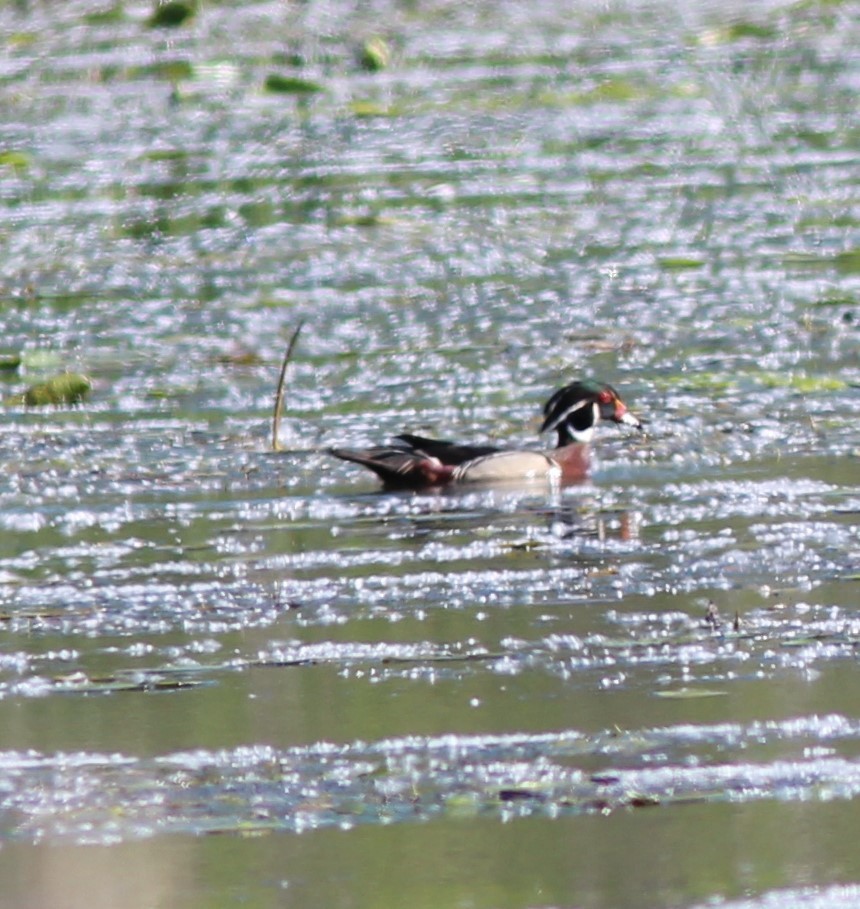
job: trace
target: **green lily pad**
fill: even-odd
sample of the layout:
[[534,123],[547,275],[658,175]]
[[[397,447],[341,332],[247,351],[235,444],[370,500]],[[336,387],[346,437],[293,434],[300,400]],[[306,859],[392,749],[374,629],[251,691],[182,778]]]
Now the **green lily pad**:
[[134,78],[149,77],[161,79],[174,83],[184,80],[191,80],[194,76],[194,66],[190,61],[182,59],[168,59],[132,68],[129,72],[129,76]]
[[386,68],[390,62],[391,52],[387,43],[381,37],[373,37],[364,42],[359,49],[358,58],[359,65],[368,72],[377,72]]
[[704,31],[698,37],[699,42],[706,45],[726,44],[746,39],[759,40],[765,40],[772,39],[777,33],[773,26],[748,20],[736,20],[725,26]]
[[705,264],[705,260],[690,257],[677,256],[673,257],[663,257],[657,260],[661,269],[666,270],[685,270],[702,268]]
[[148,22],[151,27],[177,27],[189,20],[196,14],[196,5],[180,0],[170,0],[158,4]]
[[349,108],[353,115],[360,118],[386,118],[396,116],[399,112],[396,108],[382,105],[372,101],[361,100],[357,100],[350,103]]
[[10,150],[0,151],[0,167],[10,167],[16,170],[23,170],[29,167],[31,162],[29,156],[22,152]]
[[775,28],[769,25],[754,22],[747,20],[739,20],[734,22],[725,29],[727,40],[732,41],[747,38],[762,40],[766,40],[776,36],[776,32]]
[[296,77],[286,76],[276,73],[271,73],[266,77],[264,85],[265,90],[270,92],[306,95],[323,91],[323,87],[319,84],[315,82]]
[[340,227],[360,227],[362,228],[384,226],[396,223],[397,220],[385,215],[375,212],[351,215],[343,215],[334,219],[334,225]]

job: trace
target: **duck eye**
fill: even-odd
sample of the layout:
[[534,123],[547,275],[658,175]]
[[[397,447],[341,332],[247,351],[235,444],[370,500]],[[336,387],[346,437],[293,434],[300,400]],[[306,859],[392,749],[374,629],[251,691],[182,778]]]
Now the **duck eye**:
[[598,395],[598,399],[599,403],[604,404],[610,404],[613,400],[613,395],[609,391],[604,389],[600,391]]

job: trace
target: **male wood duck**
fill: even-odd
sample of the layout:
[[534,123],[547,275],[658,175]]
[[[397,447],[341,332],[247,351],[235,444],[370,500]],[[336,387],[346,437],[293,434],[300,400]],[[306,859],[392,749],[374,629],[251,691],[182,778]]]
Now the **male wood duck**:
[[544,420],[539,432],[556,431],[557,447],[549,452],[529,450],[507,450],[488,445],[471,445],[432,439],[410,434],[400,434],[392,445],[359,450],[332,447],[328,452],[341,459],[367,467],[379,477],[387,488],[416,489],[454,484],[475,483],[491,484],[540,480],[572,483],[583,480],[589,468],[588,446],[597,423],[602,419],[642,428],[641,421],[631,414],[612,386],[594,381],[587,380],[574,382],[556,391],[544,407]]

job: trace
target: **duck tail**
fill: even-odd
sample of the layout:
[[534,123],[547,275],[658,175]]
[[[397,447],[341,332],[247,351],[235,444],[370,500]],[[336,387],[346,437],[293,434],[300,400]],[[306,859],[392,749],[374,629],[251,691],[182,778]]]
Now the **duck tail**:
[[395,448],[382,448],[363,450],[340,448],[330,448],[328,453],[344,461],[358,464],[372,471],[389,488],[419,488],[441,484],[450,480],[453,468],[443,464],[436,458]]

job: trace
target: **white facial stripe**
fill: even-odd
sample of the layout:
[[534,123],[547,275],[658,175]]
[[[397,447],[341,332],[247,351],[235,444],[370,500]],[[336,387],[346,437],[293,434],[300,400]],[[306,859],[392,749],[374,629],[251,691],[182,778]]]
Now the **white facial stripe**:
[[588,404],[588,400],[581,400],[560,414],[551,424],[546,427],[546,431],[552,431],[572,413],[582,408]]

